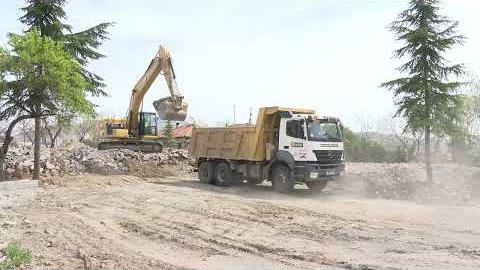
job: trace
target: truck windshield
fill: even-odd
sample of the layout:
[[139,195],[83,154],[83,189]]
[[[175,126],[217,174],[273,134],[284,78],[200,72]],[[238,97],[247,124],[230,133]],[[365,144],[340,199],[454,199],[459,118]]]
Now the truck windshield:
[[342,137],[340,129],[336,122],[332,122],[320,121],[316,120],[314,121],[308,122],[307,126],[308,132],[308,139],[311,141],[334,142],[342,142]]

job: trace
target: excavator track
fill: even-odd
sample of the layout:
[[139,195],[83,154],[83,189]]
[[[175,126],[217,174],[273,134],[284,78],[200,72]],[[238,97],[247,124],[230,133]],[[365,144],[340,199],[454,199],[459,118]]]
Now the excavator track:
[[151,141],[131,140],[123,140],[119,141],[105,141],[98,144],[98,150],[119,149],[127,149],[138,152],[153,153],[159,153],[163,151],[163,147],[162,143],[158,142]]

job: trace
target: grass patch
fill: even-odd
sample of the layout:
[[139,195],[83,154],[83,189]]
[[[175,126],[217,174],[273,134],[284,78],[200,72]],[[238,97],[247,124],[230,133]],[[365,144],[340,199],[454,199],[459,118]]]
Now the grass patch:
[[22,265],[28,264],[32,261],[32,256],[30,250],[26,249],[25,249],[14,243],[10,243],[9,245],[0,251],[1,254],[5,257],[7,258],[1,262],[0,263],[0,270],[4,270],[13,269]]

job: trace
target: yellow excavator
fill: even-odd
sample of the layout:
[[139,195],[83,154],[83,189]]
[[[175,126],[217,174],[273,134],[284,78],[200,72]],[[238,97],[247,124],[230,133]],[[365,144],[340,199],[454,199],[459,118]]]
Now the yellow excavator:
[[104,120],[105,129],[102,135],[102,140],[98,145],[98,149],[103,150],[117,148],[124,148],[136,151],[149,152],[161,152],[163,148],[157,127],[156,114],[152,112],[145,112],[141,111],[143,100],[146,93],[159,74],[163,75],[167,83],[170,94],[170,96],[154,101],[153,105],[160,119],[175,121],[182,121],[186,119],[188,104],[182,99],[184,98],[180,93],[177,86],[175,73],[173,68],[171,54],[167,48],[160,46],[159,50],[143,75],[136,84],[132,91],[128,113],[126,118],[108,118]]

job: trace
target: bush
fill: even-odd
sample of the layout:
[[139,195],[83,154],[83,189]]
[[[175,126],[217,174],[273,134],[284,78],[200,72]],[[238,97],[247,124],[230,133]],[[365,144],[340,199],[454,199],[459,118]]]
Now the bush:
[[12,269],[16,267],[30,263],[32,259],[32,256],[30,250],[22,248],[18,245],[11,242],[8,246],[1,250],[1,252],[6,258],[4,261],[0,262],[0,270],[3,270]]
[[381,163],[385,162],[392,163],[405,162],[402,157],[400,149],[392,150],[388,150],[382,143],[369,139],[364,136],[359,135],[347,128],[345,128],[343,133],[344,135],[344,144],[345,150],[346,160],[352,162],[370,162]]

